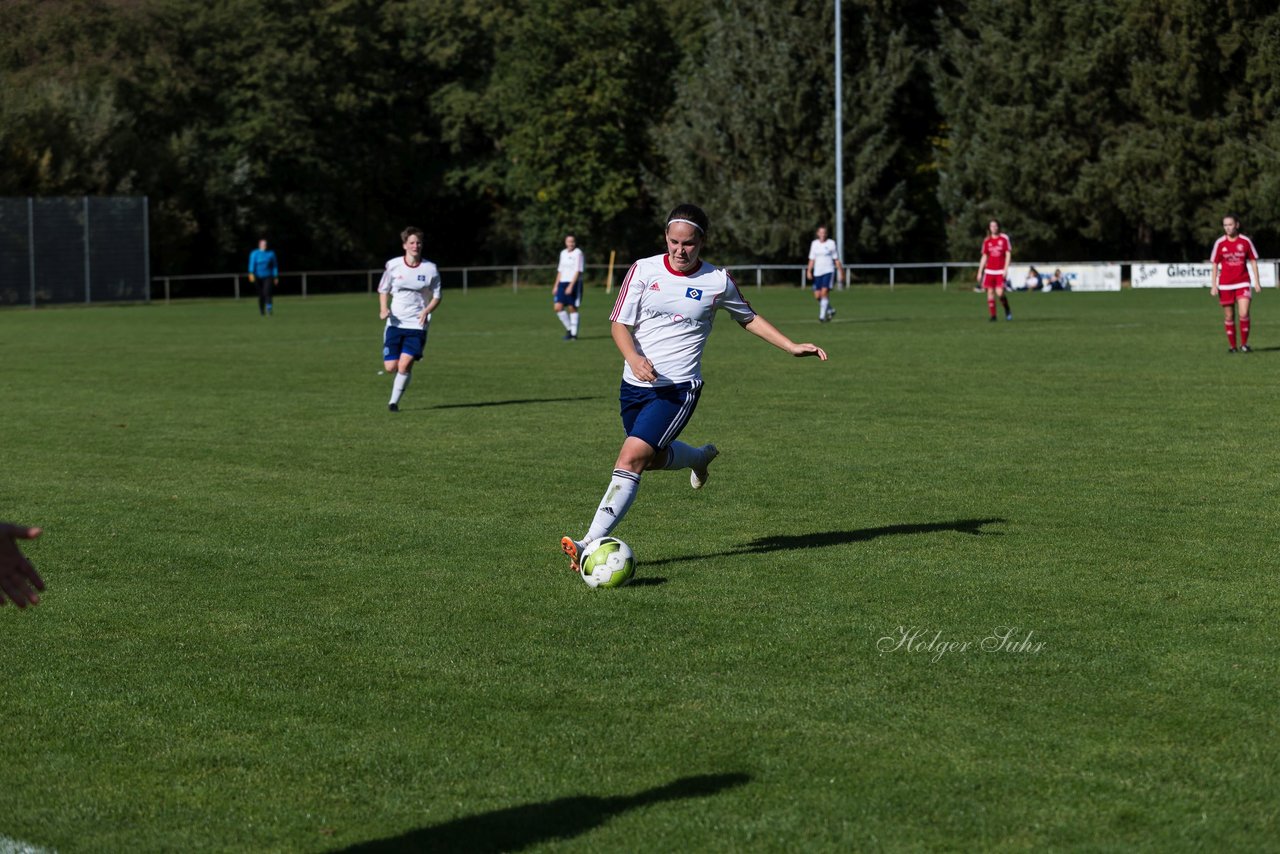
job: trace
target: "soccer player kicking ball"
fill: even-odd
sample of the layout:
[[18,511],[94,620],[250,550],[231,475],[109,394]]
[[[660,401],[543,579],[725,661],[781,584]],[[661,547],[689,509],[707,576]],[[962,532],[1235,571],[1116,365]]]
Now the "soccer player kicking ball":
[[989,235],[983,240],[982,251],[977,278],[985,291],[989,312],[989,321],[993,322],[997,321],[995,304],[998,298],[1004,308],[1006,322],[1013,319],[1005,291],[1005,281],[1011,265],[1011,246],[1008,236],[1002,233],[998,221],[993,219],[988,223]]
[[380,318],[386,320],[383,350],[385,369],[388,373],[394,372],[393,390],[388,406],[389,411],[398,413],[400,400],[410,381],[414,363],[422,359],[432,313],[441,302],[441,280],[435,264],[422,258],[423,231],[410,226],[401,233],[404,255],[388,261],[379,284]]
[[611,334],[625,361],[620,394],[621,419],[627,436],[615,463],[612,479],[582,540],[564,536],[560,543],[575,572],[586,544],[611,533],[633,504],[643,472],[650,469],[691,470],[690,480],[693,489],[703,488],[709,477],[708,466],[719,453],[715,445],[692,446],[676,440],[694,413],[702,387],[700,363],[716,309],[723,309],[747,331],[797,357],[816,356],[825,362],[827,354],[813,343],[796,344],[750,307],[728,272],[699,259],[709,227],[707,215],[696,205],[680,204],[668,216],[665,231],[666,253],[635,262],[626,276],[611,315]]
[[1224,325],[1229,346],[1228,353],[1237,353],[1236,309],[1238,305],[1239,327],[1239,352],[1251,352],[1248,342],[1250,330],[1251,279],[1245,263],[1252,269],[1252,290],[1256,293],[1261,289],[1257,263],[1257,252],[1250,238],[1239,233],[1239,219],[1233,215],[1226,215],[1221,223],[1225,234],[1215,242],[1211,254],[1211,294],[1218,297],[1224,312]]

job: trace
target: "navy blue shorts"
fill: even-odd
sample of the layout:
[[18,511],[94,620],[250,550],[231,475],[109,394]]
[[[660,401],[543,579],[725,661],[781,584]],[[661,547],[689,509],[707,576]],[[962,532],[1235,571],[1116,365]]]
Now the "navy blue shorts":
[[553,303],[577,307],[581,305],[582,289],[583,289],[581,279],[574,286],[573,294],[567,294],[566,291],[570,283],[566,281],[560,282],[556,285],[553,301]]
[[691,418],[700,397],[702,384],[700,380],[678,384],[651,388],[634,386],[623,380],[620,391],[620,411],[624,428],[628,437],[640,438],[659,451],[665,450],[679,435]]
[[828,273],[819,276],[817,275],[814,276],[812,286],[814,290],[824,289],[822,288],[830,289],[834,273]]
[[403,355],[411,355],[415,361],[422,360],[427,334],[425,329],[410,329],[399,327],[390,326],[385,329],[383,354],[385,361],[397,360]]

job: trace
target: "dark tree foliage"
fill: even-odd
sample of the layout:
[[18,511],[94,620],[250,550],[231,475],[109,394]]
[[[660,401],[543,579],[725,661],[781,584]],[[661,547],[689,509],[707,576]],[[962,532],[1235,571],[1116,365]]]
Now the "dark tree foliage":
[[1253,223],[1274,236],[1274,163],[1265,154],[1276,88],[1270,69],[1278,67],[1275,48],[1276,4],[1240,2],[1209,5],[1189,0],[973,0],[961,11],[940,19],[940,48],[933,60],[933,74],[947,127],[942,139],[940,195],[953,256],[972,254],[988,217],[998,216],[1018,243],[1022,258],[1203,258],[1225,210],[1258,206],[1266,221]]
[[[651,180],[659,197],[696,200],[714,213],[715,247],[733,260],[793,260],[804,255],[816,225],[833,222],[835,212],[834,107],[834,3],[712,2],[700,43],[686,55],[675,85],[675,103],[653,135],[664,166]],[[936,125],[918,47],[912,43],[907,27],[872,4],[848,3],[844,23],[844,67],[846,259],[864,259],[909,255],[928,244],[924,215],[933,212],[932,176],[919,160]]]
[[[626,258],[656,250],[661,216],[677,200],[699,201],[712,215],[715,260],[798,262],[816,225],[834,219],[833,4],[782,0],[221,0],[11,0],[0,8],[0,195],[145,194],[151,198],[154,269],[165,273],[236,269],[259,233],[271,235],[290,269],[374,264],[398,250],[397,232],[408,223],[427,229],[429,256],[444,264],[550,260],[571,229],[597,262],[615,248]],[[843,0],[845,256],[848,260],[970,258],[990,216],[1002,219],[1024,259],[1201,258],[1227,211],[1238,213],[1265,253],[1280,253],[1280,9],[1274,0],[989,0]]]

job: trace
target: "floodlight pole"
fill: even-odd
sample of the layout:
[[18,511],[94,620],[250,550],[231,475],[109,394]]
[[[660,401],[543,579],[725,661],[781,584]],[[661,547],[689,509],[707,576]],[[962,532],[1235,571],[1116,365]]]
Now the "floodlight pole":
[[[835,177],[835,227],[838,257],[843,265],[845,249],[844,230],[843,175],[842,92],[841,0],[835,0]],[[847,276],[843,286],[847,287]]]

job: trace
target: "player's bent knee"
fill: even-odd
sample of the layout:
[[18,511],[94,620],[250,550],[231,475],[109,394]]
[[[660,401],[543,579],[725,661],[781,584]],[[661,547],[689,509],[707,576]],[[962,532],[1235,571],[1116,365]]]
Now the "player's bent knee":
[[659,455],[654,448],[645,441],[634,437],[629,437],[624,443],[616,461],[615,468],[623,469],[632,472],[639,473],[653,467],[656,458],[664,455]]

